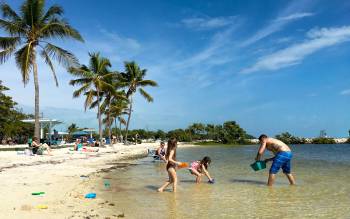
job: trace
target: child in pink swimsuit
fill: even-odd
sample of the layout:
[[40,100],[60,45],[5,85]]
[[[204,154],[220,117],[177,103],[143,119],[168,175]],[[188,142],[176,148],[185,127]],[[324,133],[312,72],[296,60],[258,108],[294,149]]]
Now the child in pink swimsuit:
[[207,156],[202,159],[203,160],[193,161],[190,165],[189,170],[191,174],[196,176],[196,182],[198,185],[201,181],[202,174],[207,176],[209,180],[208,182],[210,183],[214,183],[214,179],[210,177],[209,173],[207,170],[211,162],[211,161],[210,157]]

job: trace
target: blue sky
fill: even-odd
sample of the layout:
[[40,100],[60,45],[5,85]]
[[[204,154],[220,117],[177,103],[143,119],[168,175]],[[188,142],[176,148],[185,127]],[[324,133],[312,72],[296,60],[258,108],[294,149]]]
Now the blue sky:
[[[72,25],[80,31],[86,42],[82,43],[69,41],[57,42],[77,55],[81,63],[86,63],[88,59],[87,53],[97,51],[110,58],[114,69],[122,70],[123,60],[135,60],[144,68],[148,69],[148,78],[159,82],[159,88],[148,88],[155,101],[151,105],[139,96],[136,97],[135,114],[132,120],[132,128],[161,129],[183,128],[192,122],[221,123],[227,120],[235,120],[252,135],[263,133],[273,135],[286,131],[296,135],[309,137],[318,135],[320,129],[325,129],[330,136],[347,136],[350,125],[350,60],[350,2],[345,0],[321,1],[312,0],[292,1],[279,0],[249,1],[133,1],[91,0],[59,1],[47,0],[48,5],[56,3],[64,7],[66,17]],[[67,84],[72,77],[62,68],[57,67],[60,86],[56,88],[47,66],[40,62],[39,72],[42,112],[46,115],[64,119],[65,123],[77,122],[79,126],[96,126],[94,111],[83,112],[83,99],[72,99],[73,88]],[[32,79],[25,88],[21,82],[20,74],[12,59],[6,64],[0,66],[0,79],[12,90],[8,92],[28,112],[34,104]],[[11,0],[10,4],[17,9],[21,1]]]

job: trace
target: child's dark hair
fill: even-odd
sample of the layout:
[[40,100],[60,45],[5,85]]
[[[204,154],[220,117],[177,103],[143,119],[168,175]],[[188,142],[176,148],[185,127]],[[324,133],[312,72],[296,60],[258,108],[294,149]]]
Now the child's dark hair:
[[207,156],[206,156],[201,160],[200,164],[201,162],[201,165],[204,165],[207,170],[208,166],[211,162],[211,158]]
[[176,150],[177,142],[176,138],[172,138],[168,140],[167,148],[166,153],[166,159],[168,159],[170,154],[171,150],[174,150],[174,155],[173,159],[176,159]]

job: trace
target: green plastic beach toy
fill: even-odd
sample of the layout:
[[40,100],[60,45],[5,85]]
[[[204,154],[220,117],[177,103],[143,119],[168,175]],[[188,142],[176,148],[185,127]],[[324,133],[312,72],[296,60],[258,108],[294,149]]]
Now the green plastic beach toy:
[[45,194],[45,192],[33,192],[32,195],[40,195]]
[[254,171],[258,171],[266,168],[266,162],[262,161],[257,161],[249,166],[251,166],[251,167]]

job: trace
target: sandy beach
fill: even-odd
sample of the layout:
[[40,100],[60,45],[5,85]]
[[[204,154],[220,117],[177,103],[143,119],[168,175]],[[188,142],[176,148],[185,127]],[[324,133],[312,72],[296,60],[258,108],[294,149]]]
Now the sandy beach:
[[[92,218],[96,217],[101,218],[116,218],[123,216],[123,212],[111,202],[98,195],[96,189],[104,189],[102,174],[112,168],[122,168],[128,165],[128,160],[137,158],[147,156],[147,149],[154,149],[159,144],[153,143],[142,143],[144,144],[126,146],[122,144],[117,144],[104,148],[100,148],[99,152],[79,152],[71,151],[67,148],[53,150],[53,156],[29,156],[18,154],[14,151],[0,152],[0,188],[0,194],[2,198],[2,204],[0,207],[0,218]],[[84,198],[85,194],[96,191],[97,195],[96,199],[88,199]],[[38,196],[32,195],[33,192],[45,192],[45,194]],[[46,209],[39,209],[40,205],[48,208]],[[181,145],[182,148],[187,145]]]

